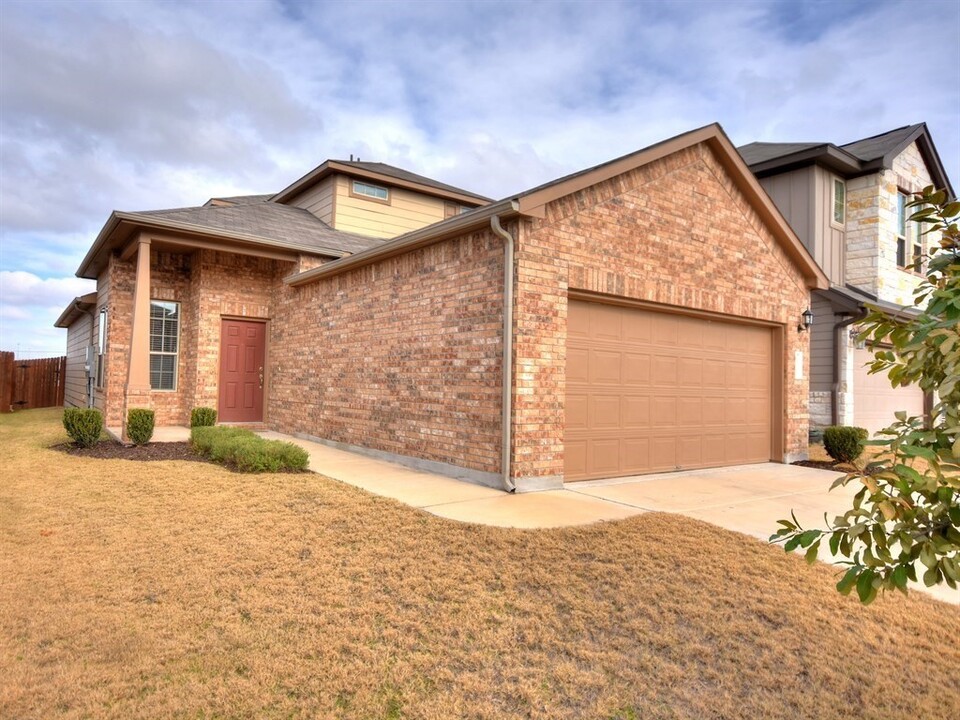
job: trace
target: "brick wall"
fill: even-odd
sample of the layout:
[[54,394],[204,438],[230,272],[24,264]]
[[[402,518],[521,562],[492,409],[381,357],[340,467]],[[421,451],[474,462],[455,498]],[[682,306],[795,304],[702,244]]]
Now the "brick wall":
[[[519,478],[558,478],[563,474],[563,452],[567,290],[578,289],[780,323],[786,328],[783,361],[786,396],[784,404],[785,455],[802,456],[806,452],[808,417],[808,334],[795,331],[801,312],[809,305],[809,293],[801,276],[707,147],[701,144],[551,203],[544,219],[521,225],[517,256],[516,357],[516,395],[514,413],[514,473]],[[795,351],[803,351],[804,365],[801,381],[794,378]]]
[[[191,255],[151,251],[151,299],[179,302],[181,307],[177,389],[173,391],[154,390],[130,402],[131,407],[147,407],[156,411],[156,425],[186,425],[193,407],[204,405],[217,408],[221,316],[230,316],[269,319],[271,293],[282,276],[292,271],[294,264],[227,253],[203,250]],[[98,281],[98,304],[108,306],[108,345],[105,388],[97,393],[97,406],[105,409],[106,425],[119,429],[124,422],[123,413],[132,330],[132,310],[136,258],[127,262],[114,255]]]
[[334,441],[490,473],[499,471],[502,292],[502,241],[486,231],[443,242],[299,288],[277,286],[270,340],[269,387],[270,425],[283,432],[298,432]]

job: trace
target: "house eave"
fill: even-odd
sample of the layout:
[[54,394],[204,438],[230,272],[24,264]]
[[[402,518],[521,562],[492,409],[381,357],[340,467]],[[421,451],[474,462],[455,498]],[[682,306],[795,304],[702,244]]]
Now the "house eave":
[[[104,251],[118,249],[123,246],[130,234],[139,229],[146,230],[165,230],[213,240],[222,240],[247,248],[255,248],[260,247],[274,251],[289,252],[292,256],[298,253],[316,256],[340,258],[350,254],[346,251],[323,247],[318,247],[285,242],[243,233],[217,230],[199,225],[157,218],[137,213],[113,211],[75,274],[80,278],[96,279],[100,268],[96,261]],[[226,243],[222,249],[228,253],[231,247]]]
[[518,202],[513,199],[508,199],[478,208],[472,211],[403,235],[383,245],[373,248],[330,262],[309,270],[286,277],[283,281],[290,286],[297,287],[329,277],[440,242],[444,240],[487,227],[492,216],[497,215],[504,220],[521,214]]
[[314,186],[326,177],[337,174],[375,181],[379,183],[411,190],[423,194],[472,206],[481,206],[494,201],[483,196],[454,192],[394,177],[389,175],[328,160],[272,197],[271,202],[283,203]]

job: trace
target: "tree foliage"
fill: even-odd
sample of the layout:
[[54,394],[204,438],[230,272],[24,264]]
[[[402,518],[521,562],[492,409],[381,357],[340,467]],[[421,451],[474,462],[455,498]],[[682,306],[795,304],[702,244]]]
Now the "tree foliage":
[[786,551],[805,548],[807,561],[813,563],[823,540],[848,568],[836,588],[847,595],[855,588],[862,603],[872,603],[879,591],[897,589],[906,593],[908,581],[922,581],[928,586],[944,583],[952,589],[960,585],[960,335],[960,234],[957,223],[960,203],[949,199],[946,192],[927,186],[908,206],[916,208],[910,219],[926,226],[925,234],[937,248],[916,260],[914,268],[924,278],[915,292],[914,305],[920,314],[890,317],[874,307],[862,323],[861,339],[892,346],[875,350],[870,373],[886,373],[893,387],[915,385],[934,395],[935,403],[929,419],[898,412],[894,423],[880,433],[883,438],[863,443],[881,448],[868,464],[837,480],[830,489],[855,483],[862,485],[852,500],[852,508],[822,529],[804,529],[795,518],[778,521],[782,528],[770,538],[771,542],[783,542]]

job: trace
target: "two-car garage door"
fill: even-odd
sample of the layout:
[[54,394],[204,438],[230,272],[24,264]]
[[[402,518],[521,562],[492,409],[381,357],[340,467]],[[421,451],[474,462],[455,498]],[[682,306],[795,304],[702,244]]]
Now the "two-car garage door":
[[623,476],[660,471],[768,461],[771,457],[773,361],[771,328],[571,299],[569,303],[566,380],[565,481]]

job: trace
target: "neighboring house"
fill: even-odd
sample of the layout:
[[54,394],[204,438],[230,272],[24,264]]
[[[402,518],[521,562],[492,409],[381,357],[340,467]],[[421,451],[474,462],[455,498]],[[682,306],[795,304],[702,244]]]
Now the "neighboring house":
[[811,333],[810,417],[813,428],[834,424],[859,425],[874,433],[892,423],[897,409],[919,416],[925,409],[925,398],[917,386],[892,388],[885,374],[870,375],[866,370],[876,346],[856,346],[857,323],[868,305],[878,307],[892,316],[916,314],[910,306],[921,275],[913,266],[915,260],[937,244],[934,237],[920,235],[918,225],[909,221],[911,194],[930,184],[954,194],[926,125],[920,123],[840,146],[829,143],[753,143],[739,148],[741,155],[830,279],[831,289],[813,292],[812,305],[815,320]]
[[329,161],[276,195],[214,199],[201,208],[111,215],[77,273],[99,281],[96,301],[83,300],[62,318],[70,339],[91,337],[89,321],[106,332],[92,401],[105,412],[108,427],[121,428],[128,407],[153,407],[159,424],[186,424],[193,406],[217,406],[223,422],[247,422],[479,482],[527,490],[557,487],[564,481],[806,457],[809,333],[797,329],[813,288],[828,288],[827,278],[767,196],[719,126],[711,125],[497,202],[384,165]]

